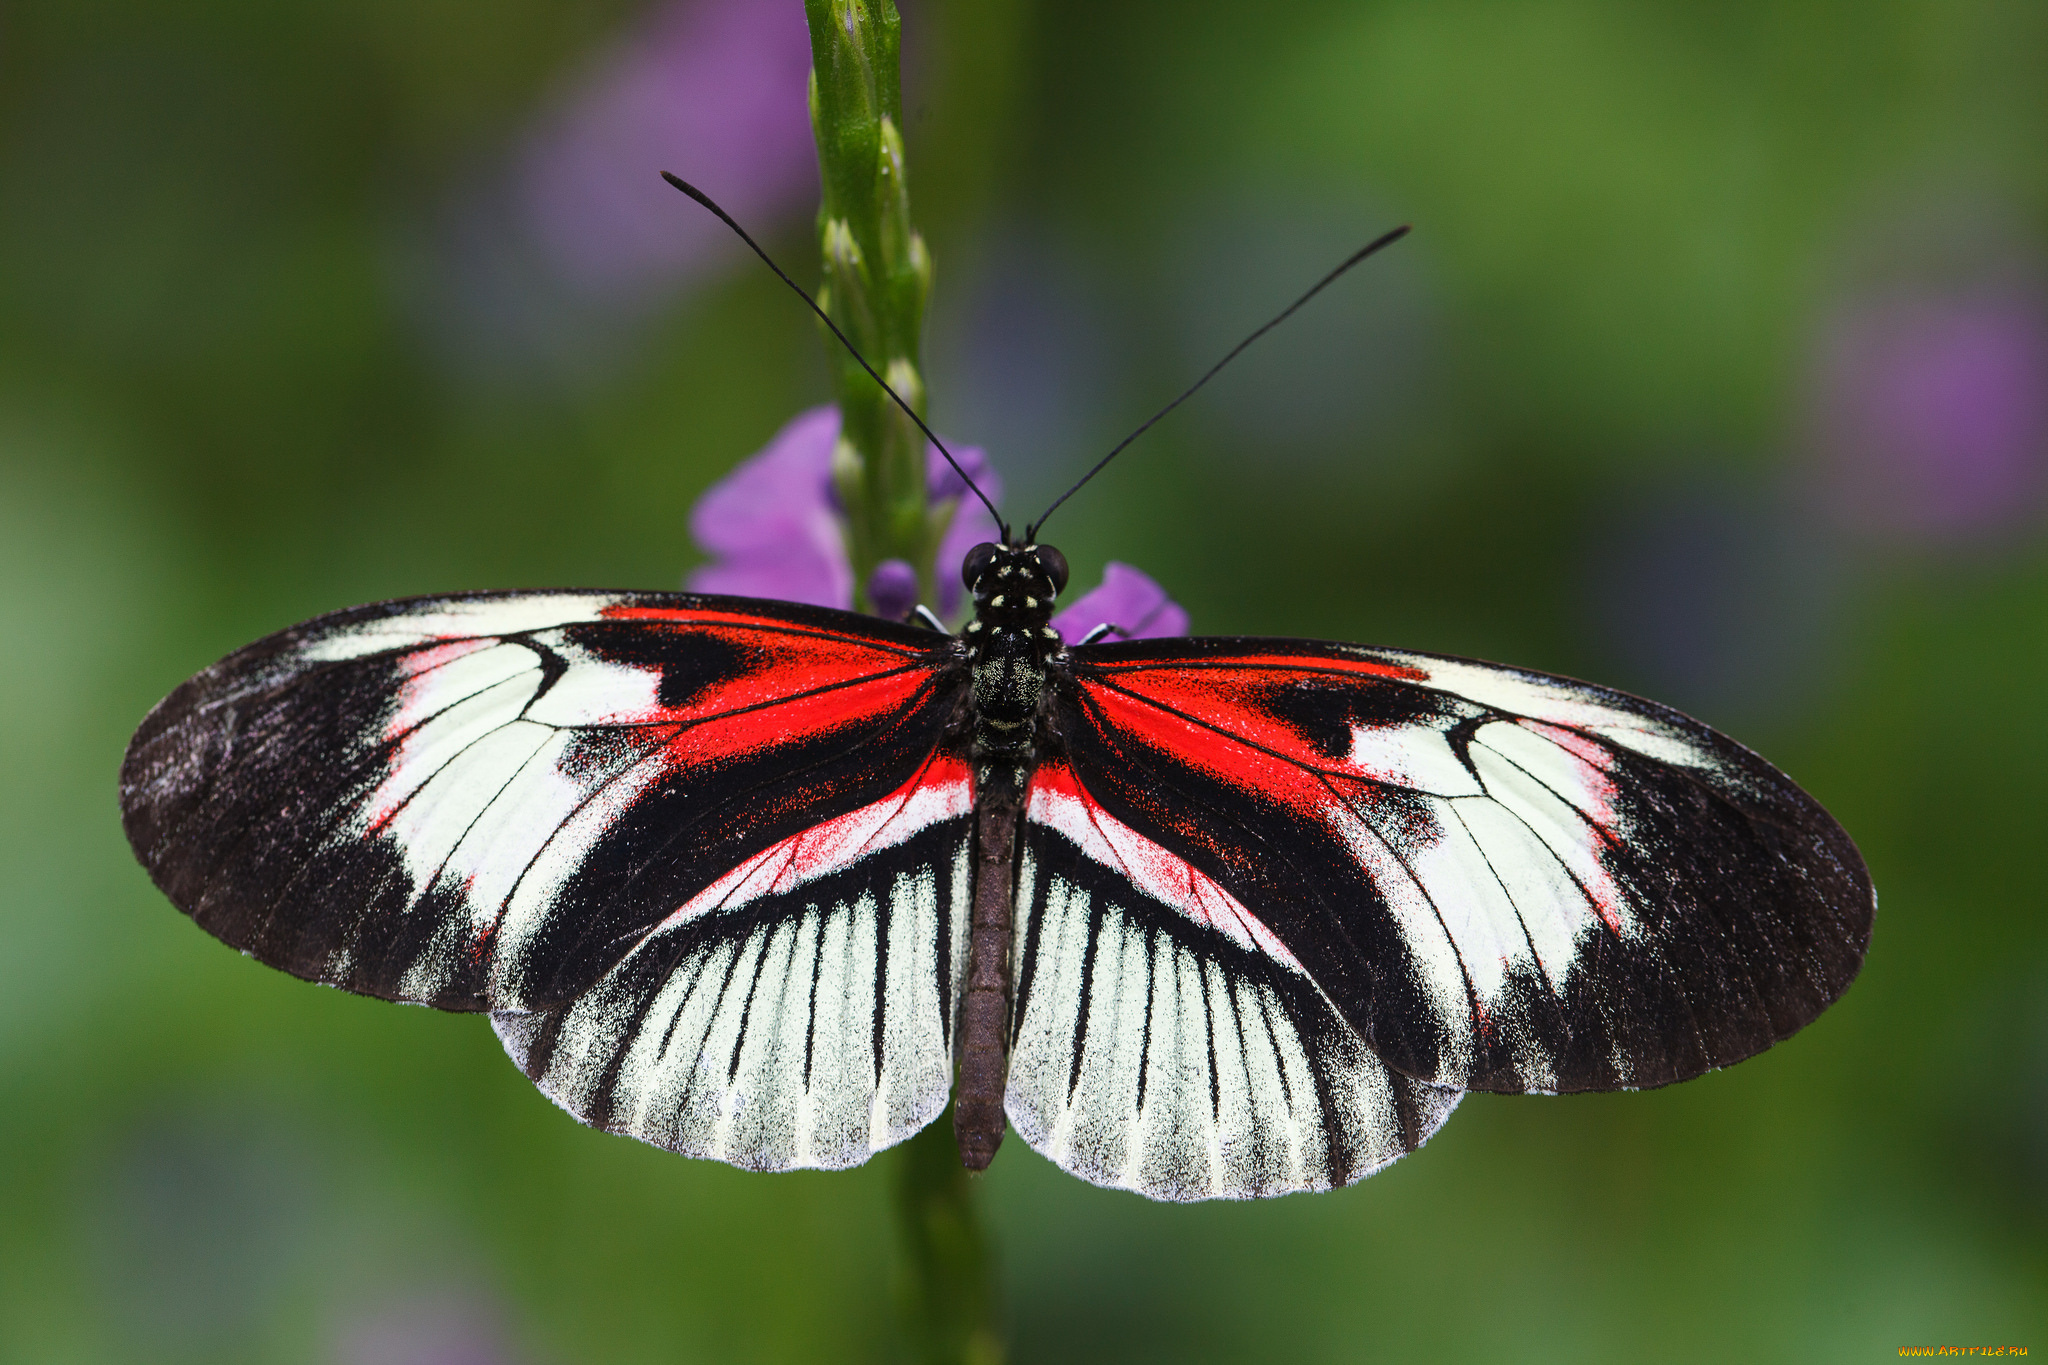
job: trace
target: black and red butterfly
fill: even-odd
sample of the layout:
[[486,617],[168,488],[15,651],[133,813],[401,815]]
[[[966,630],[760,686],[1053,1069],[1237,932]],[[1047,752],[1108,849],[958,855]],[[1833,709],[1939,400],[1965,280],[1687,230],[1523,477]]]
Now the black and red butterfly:
[[335,612],[247,647],[178,687],[141,725],[121,773],[127,836],[160,888],[207,931],[276,968],[355,992],[490,1016],[508,1051],[540,1088],[584,1123],[762,1171],[855,1165],[931,1123],[954,1092],[962,1158],[985,1166],[1004,1127],[1074,1175],[1166,1200],[1257,1196],[1345,1185],[1415,1149],[1469,1091],[1556,1092],[1661,1086],[1749,1057],[1814,1020],[1856,977],[1871,929],[1874,893],[1854,844],[1814,800],[1751,751],[1669,708],[1581,682],[1449,657],[1299,640],[1201,639],[1065,643],[1048,623],[1067,576],[1063,557],[1027,534],[967,557],[977,617],[962,634],[790,603],[669,593],[546,591],[422,598]]

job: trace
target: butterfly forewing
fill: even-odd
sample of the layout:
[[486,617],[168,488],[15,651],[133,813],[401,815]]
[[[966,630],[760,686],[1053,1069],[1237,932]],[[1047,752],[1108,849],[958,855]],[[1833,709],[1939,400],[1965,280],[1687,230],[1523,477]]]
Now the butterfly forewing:
[[1868,939],[1874,897],[1854,845],[1818,804],[1748,750],[1667,708],[1571,680],[1436,656],[1289,641],[1172,640],[1079,649],[1054,720],[1078,781],[1103,810],[1229,892],[1386,1063],[1409,1076],[1458,1088],[1549,1091],[1651,1086],[1685,1078],[1753,1054],[1809,1022],[1853,980]]
[[958,678],[927,632],[795,605],[665,594],[539,592],[417,599],[324,616],[237,653],[183,685],[143,723],[123,768],[123,805],[131,842],[161,888],[213,934],[279,968],[364,993],[460,1009],[543,1010],[566,1002],[614,969],[641,939],[722,877],[793,836],[883,800],[925,770],[958,699]]

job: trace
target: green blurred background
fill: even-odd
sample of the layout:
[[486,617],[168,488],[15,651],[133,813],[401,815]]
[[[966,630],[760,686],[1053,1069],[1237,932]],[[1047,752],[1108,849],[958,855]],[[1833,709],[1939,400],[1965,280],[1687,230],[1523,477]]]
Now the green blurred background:
[[[2048,8],[2029,0],[1289,0],[906,0],[906,108],[915,204],[940,266],[926,358],[939,428],[989,448],[1021,517],[1294,290],[1393,221],[1419,226],[1120,461],[1057,524],[1083,584],[1113,555],[1160,578],[1205,633],[1305,633],[1506,659],[1659,695],[1759,747],[1831,807],[1864,849],[1883,899],[1868,968],[1845,1000],[1794,1041],[1734,1070],[1649,1095],[1471,1099],[1425,1151],[1351,1190],[1246,1206],[1159,1207],[1072,1181],[1013,1141],[982,1186],[1021,1360],[1875,1360],[1916,1344],[2048,1346],[2048,994],[2042,771],[2048,764]],[[236,959],[157,896],[122,843],[113,779],[130,728],[177,681],[234,647],[308,615],[374,598],[483,586],[672,586],[695,560],[685,518],[699,493],[828,387],[818,336],[794,304],[652,179],[664,167],[701,179],[814,279],[801,8],[794,0],[187,0],[32,0],[0,6],[0,1360],[470,1365],[891,1358],[892,1166],[765,1178],[578,1128],[507,1064],[485,1024],[321,991]]]

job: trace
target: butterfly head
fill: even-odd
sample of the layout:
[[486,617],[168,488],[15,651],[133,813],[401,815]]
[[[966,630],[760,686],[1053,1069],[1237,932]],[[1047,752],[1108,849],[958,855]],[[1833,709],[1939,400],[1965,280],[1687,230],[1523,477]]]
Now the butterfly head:
[[1042,626],[1051,619],[1059,593],[1067,586],[1068,568],[1064,555],[1053,546],[1037,544],[1014,545],[983,542],[969,551],[962,565],[962,580],[973,594],[977,619],[993,626]]

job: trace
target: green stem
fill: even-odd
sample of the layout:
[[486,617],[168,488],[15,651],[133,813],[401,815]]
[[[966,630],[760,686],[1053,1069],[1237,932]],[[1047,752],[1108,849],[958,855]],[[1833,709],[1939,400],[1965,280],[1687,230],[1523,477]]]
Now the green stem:
[[[901,121],[898,17],[891,0],[805,0],[814,60],[809,98],[824,188],[818,222],[825,273],[818,301],[851,342],[922,417],[926,394],[918,363],[922,324],[933,277],[932,260],[911,220]],[[977,1216],[970,1179],[955,1150],[949,1114],[903,1145],[896,1155],[899,1229],[905,1250],[900,1305],[915,1358],[931,1365],[999,1365],[1004,1356],[992,1259]],[[924,601],[935,602],[934,559],[956,501],[929,504],[925,440],[914,424],[835,341],[829,345],[842,424],[832,470],[845,512],[857,607],[868,610],[867,583],[878,563],[899,558],[916,568]]]
[[924,1365],[999,1365],[1005,1359],[992,1254],[975,1209],[971,1177],[962,1165],[954,1144],[951,1109],[898,1149],[898,1216],[905,1255],[899,1303],[914,1359]]
[[[922,417],[926,406],[918,355],[924,314],[934,274],[930,255],[911,222],[904,148],[900,131],[899,19],[891,0],[805,0],[814,58],[810,95],[823,190],[818,222],[825,272],[819,300],[854,345]],[[857,605],[865,610],[868,577],[883,560],[904,559],[917,570],[924,599],[933,601],[935,549],[953,508],[928,506],[925,441],[912,422],[852,359],[834,346],[834,380],[843,425],[832,468],[845,510]]]

